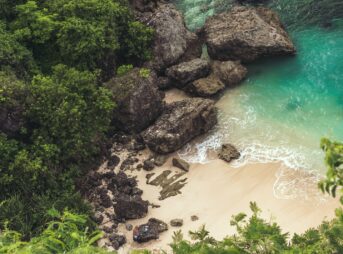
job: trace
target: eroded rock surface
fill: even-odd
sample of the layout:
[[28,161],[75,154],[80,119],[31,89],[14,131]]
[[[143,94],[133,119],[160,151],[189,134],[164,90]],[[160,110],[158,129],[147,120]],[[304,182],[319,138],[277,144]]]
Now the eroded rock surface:
[[212,59],[221,60],[241,60],[245,62],[250,62],[262,56],[285,55],[294,54],[296,50],[289,36],[285,31],[281,22],[276,13],[267,8],[261,7],[256,8],[252,7],[237,6],[228,11],[211,17],[205,22],[204,31],[209,54]]
[[186,84],[200,78],[205,77],[209,74],[210,69],[210,65],[208,61],[200,58],[199,58],[189,61],[180,63],[180,64],[171,67],[166,70],[166,74],[172,81],[173,79],[173,84],[177,87],[182,87]]
[[212,100],[197,98],[191,98],[171,103],[168,105],[163,113],[154,124],[144,131],[142,135],[145,142],[151,150],[157,153],[165,154],[173,152],[180,148],[195,137],[205,133],[211,129],[217,122],[217,111]]
[[228,87],[230,87],[238,84],[246,77],[247,73],[247,69],[242,65],[241,65],[239,61],[214,61],[211,63],[212,75],[218,78]]
[[194,96],[203,97],[209,97],[213,96],[217,94],[225,88],[225,86],[223,82],[218,78],[212,75],[211,76],[204,78],[196,80],[186,86],[184,90],[188,93]]
[[196,34],[191,32],[186,28],[182,14],[176,8],[173,4],[160,3],[156,9],[153,12],[140,15],[139,20],[153,28],[155,32],[155,36],[153,46],[153,59],[148,65],[159,72],[163,71],[170,66],[178,63],[182,61],[186,61],[195,58],[200,57],[201,53],[201,45]]
[[233,145],[229,144],[223,144],[221,148],[221,150],[218,155],[219,155],[219,158],[225,161],[229,162],[240,157],[240,153],[239,152]]
[[140,69],[136,68],[123,76],[114,78],[105,84],[113,93],[113,98],[117,105],[117,106],[113,114],[113,124],[115,125],[124,131],[131,132],[138,132],[149,126],[161,113],[163,109],[163,94],[158,90],[157,83],[157,78],[154,72],[151,71],[148,76],[142,73]]

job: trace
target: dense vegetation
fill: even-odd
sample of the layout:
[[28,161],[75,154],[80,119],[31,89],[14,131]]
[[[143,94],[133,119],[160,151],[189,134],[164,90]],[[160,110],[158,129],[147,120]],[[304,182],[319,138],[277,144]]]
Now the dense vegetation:
[[97,160],[105,143],[105,137],[111,121],[111,113],[115,106],[112,94],[102,86],[102,82],[113,76],[120,65],[138,64],[149,58],[149,47],[153,34],[152,30],[134,19],[127,1],[119,0],[0,0],[0,159],[0,229],[4,227],[18,231],[22,239],[29,239],[44,231],[46,224],[53,219],[47,211],[53,208],[60,212],[66,210],[82,214],[90,214],[90,208],[82,199],[75,186],[76,179],[86,172]]

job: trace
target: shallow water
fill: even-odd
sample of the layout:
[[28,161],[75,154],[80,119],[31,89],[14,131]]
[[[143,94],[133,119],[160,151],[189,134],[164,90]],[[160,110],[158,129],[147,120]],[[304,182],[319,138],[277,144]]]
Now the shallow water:
[[[180,153],[182,157],[192,162],[204,163],[212,159],[208,151],[217,149],[224,142],[230,142],[236,145],[242,152],[242,158],[235,162],[234,166],[240,166],[246,163],[267,162],[281,161],[285,167],[295,169],[304,169],[309,171],[324,172],[323,154],[319,148],[320,139],[325,136],[334,140],[343,141],[343,19],[332,16],[333,20],[328,20],[327,14],[321,20],[318,12],[308,24],[298,21],[298,27],[296,21],[291,19],[294,8],[280,4],[283,0],[278,0],[271,6],[280,11],[282,19],[286,21],[286,25],[298,51],[297,56],[261,60],[248,66],[249,74],[245,82],[236,88],[227,90],[218,103],[220,110],[219,123],[216,129],[204,139],[200,139],[184,148]],[[220,5],[218,0],[179,0],[176,5],[183,10],[188,26],[193,30],[202,25],[208,15],[212,15],[220,9],[230,8],[228,0],[226,5]],[[296,18],[302,15],[293,15]],[[283,8],[288,7],[288,12]]]

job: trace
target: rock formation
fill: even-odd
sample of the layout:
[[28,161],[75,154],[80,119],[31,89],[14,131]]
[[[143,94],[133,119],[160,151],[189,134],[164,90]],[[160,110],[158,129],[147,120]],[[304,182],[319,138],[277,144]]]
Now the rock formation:
[[157,80],[156,75],[151,71],[147,77],[140,69],[135,68],[123,76],[117,77],[114,78],[105,84],[107,88],[108,88],[112,91],[114,100],[117,105],[113,115],[113,124],[123,130],[129,132],[138,132],[149,126],[161,113],[163,109],[162,95],[157,86]]
[[208,52],[211,58],[217,60],[240,60],[244,62],[250,62],[262,56],[285,55],[294,54],[296,50],[291,40],[285,31],[277,14],[268,8],[258,7],[259,8],[240,6],[236,6],[229,11],[210,17],[206,22],[204,28],[204,32],[208,48]]
[[163,113],[154,124],[144,131],[142,135],[145,142],[152,151],[163,154],[174,152],[180,148],[192,139],[197,136],[205,133],[213,127],[217,122],[217,112],[213,101],[206,99],[195,98],[191,99],[187,99],[169,104]]

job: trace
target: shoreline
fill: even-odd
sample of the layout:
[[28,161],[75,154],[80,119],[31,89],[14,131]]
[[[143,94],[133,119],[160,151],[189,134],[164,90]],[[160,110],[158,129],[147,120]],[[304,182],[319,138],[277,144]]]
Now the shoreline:
[[[235,233],[234,228],[229,223],[231,216],[243,212],[250,215],[249,202],[254,200],[262,211],[262,217],[268,221],[271,219],[280,225],[284,232],[295,233],[302,233],[311,227],[316,227],[325,219],[333,219],[335,208],[339,207],[339,201],[328,196],[321,195],[316,183],[310,183],[307,187],[313,185],[306,199],[282,199],[275,197],[274,188],[280,168],[280,163],[251,164],[238,168],[234,168],[225,162],[218,159],[206,164],[192,164],[188,173],[184,175],[187,179],[187,183],[181,190],[181,194],[162,200],[158,200],[160,187],[147,185],[145,175],[150,172],[136,171],[130,173],[137,177],[138,185],[143,191],[143,199],[148,200],[155,205],[160,205],[160,208],[150,208],[146,218],[129,221],[134,226],[142,224],[152,217],[160,219],[168,224],[171,219],[183,219],[184,225],[178,228],[169,226],[169,230],[161,234],[159,239],[142,244],[134,243],[132,239],[132,231],[121,231],[126,233],[128,244],[118,252],[127,254],[129,249],[170,250],[168,244],[172,242],[173,232],[180,229],[184,235],[185,239],[189,239],[188,230],[197,230],[201,225],[205,224],[211,235],[218,240]],[[174,174],[182,171],[171,166],[171,156],[164,166],[156,168],[153,172],[159,174],[166,170],[171,170]],[[309,174],[299,171],[292,171],[294,179],[305,179]],[[197,215],[199,220],[191,222],[191,215]],[[323,196],[323,200],[318,199],[318,195]],[[305,182],[300,181],[300,185]]]

